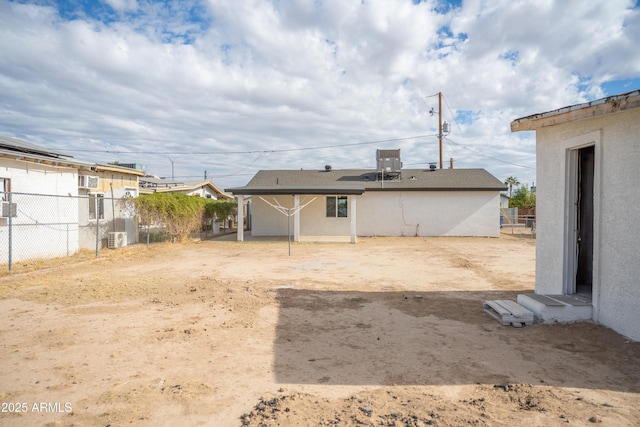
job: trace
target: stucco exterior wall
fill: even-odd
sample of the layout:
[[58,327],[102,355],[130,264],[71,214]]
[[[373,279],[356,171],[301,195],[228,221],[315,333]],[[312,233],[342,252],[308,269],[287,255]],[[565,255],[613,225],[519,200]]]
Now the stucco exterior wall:
[[[23,260],[72,255],[78,251],[78,218],[77,199],[73,197],[52,197],[15,194],[11,197],[17,208],[17,216],[12,219],[12,241],[11,256],[13,263]],[[77,170],[72,168],[54,167],[43,164],[23,162],[5,158],[0,160],[0,177],[11,179],[11,193],[23,193],[53,195],[69,195],[74,196],[78,195],[77,180]],[[0,218],[0,262],[8,262],[8,218]]]
[[461,191],[451,192],[436,191],[426,192],[400,191],[396,192],[367,192],[358,199],[357,228],[359,236],[478,236],[499,237],[499,217],[500,197],[498,192]]
[[537,237],[536,292],[548,294],[564,293],[564,275],[572,272],[565,272],[565,253],[569,237],[565,230],[566,218],[566,198],[568,183],[568,150],[595,144],[594,235],[593,304],[594,320],[636,340],[640,340],[640,311],[636,308],[640,302],[640,256],[640,228],[636,226],[634,211],[640,204],[640,193],[637,188],[640,177],[640,107],[635,109],[545,128],[537,129]]
[[100,220],[98,229],[101,247],[107,246],[108,233],[114,231],[127,232],[127,244],[133,244],[139,242],[138,222],[133,212],[127,209],[119,201],[126,196],[133,197],[138,197],[138,176],[116,171],[88,171],[79,173],[99,177],[98,189],[94,190],[81,189],[77,190],[80,196],[78,203],[80,232],[79,233],[79,246],[84,249],[95,249],[96,243],[96,219],[89,219],[89,201],[88,197],[90,193],[99,193],[104,195],[104,218]]
[[[357,197],[356,231],[358,236],[480,236],[499,237],[499,211],[500,197],[498,192],[473,192],[469,191],[447,192],[421,192],[399,191],[397,192],[367,192]],[[350,232],[350,218],[327,218],[325,196],[317,196],[315,200],[301,211],[300,230],[301,236],[348,236]],[[274,209],[258,197],[252,197],[252,234],[256,236],[280,236],[287,234],[287,217]],[[262,196],[272,204],[276,200],[284,207],[294,207],[294,198],[290,196]],[[300,204],[303,205],[316,196],[301,196]],[[291,222],[291,232],[293,236],[293,216]]]
[[[252,235],[257,236],[287,236],[287,217],[262,200],[259,196],[252,196],[252,210],[251,214],[252,220]],[[271,203],[276,204],[275,200],[281,205],[289,208],[294,206],[294,196],[261,196]],[[291,233],[293,236],[293,216],[291,219]]]

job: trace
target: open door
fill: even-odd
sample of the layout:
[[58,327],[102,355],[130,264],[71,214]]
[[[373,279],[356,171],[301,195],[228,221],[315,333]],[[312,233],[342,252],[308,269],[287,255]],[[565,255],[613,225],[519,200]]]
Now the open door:
[[578,150],[578,190],[576,243],[577,249],[576,293],[591,295],[593,282],[593,241],[594,193],[594,147],[592,146]]
[[595,150],[593,145],[587,147],[571,150],[569,154],[568,170],[567,219],[567,246],[565,280],[565,294],[575,294],[592,295],[593,289],[593,258],[594,236],[593,224],[594,212],[594,180]]

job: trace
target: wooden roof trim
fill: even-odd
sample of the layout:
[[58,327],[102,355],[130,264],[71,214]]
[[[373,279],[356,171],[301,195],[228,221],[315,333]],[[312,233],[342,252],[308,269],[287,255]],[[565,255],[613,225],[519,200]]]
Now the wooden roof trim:
[[640,107],[640,90],[634,91],[597,100],[587,103],[564,107],[556,110],[537,114],[517,119],[511,122],[511,131],[514,132],[530,130],[586,119],[631,109]]

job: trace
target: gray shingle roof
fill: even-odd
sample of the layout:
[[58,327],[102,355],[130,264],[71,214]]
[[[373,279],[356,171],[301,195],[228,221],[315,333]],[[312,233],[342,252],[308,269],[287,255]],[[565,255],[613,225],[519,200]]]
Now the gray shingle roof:
[[365,191],[391,191],[395,190],[414,191],[503,191],[508,187],[484,169],[438,169],[434,171],[423,169],[403,169],[399,178],[381,180],[374,169],[348,169],[346,170],[260,170],[245,187],[230,188],[225,191],[236,194],[360,194]]

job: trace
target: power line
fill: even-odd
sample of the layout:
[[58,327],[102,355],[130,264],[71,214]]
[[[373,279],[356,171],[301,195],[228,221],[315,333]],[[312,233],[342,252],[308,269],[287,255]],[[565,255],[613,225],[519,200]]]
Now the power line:
[[500,162],[527,169],[536,170],[536,168],[528,166],[518,164],[507,161],[490,156],[487,155],[471,148],[463,144],[455,142],[455,141],[449,138],[447,138],[448,141],[465,149],[473,152],[484,157]]
[[315,150],[331,148],[339,148],[352,146],[369,145],[391,142],[401,141],[436,136],[436,134],[422,135],[382,140],[370,141],[354,143],[339,144],[320,146],[283,149],[261,150],[233,151],[196,152],[170,152],[148,151],[131,151],[109,150],[65,149],[57,149],[58,151],[79,152],[104,153],[115,154],[141,154],[164,155],[207,155],[252,154],[260,154]]

